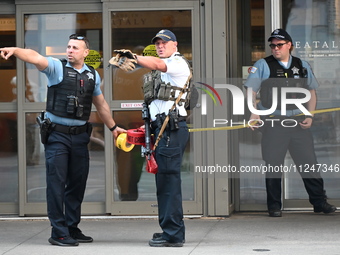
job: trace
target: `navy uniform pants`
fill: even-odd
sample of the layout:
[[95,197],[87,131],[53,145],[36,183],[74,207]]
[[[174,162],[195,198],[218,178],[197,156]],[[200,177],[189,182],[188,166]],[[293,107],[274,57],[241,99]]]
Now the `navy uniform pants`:
[[[155,156],[158,167],[158,172],[155,176],[156,180],[157,196],[159,220],[159,224],[163,231],[162,238],[171,242],[183,242],[185,238],[185,228],[183,218],[181,183],[181,167],[182,159],[186,145],[188,141],[189,137],[188,129],[185,121],[179,121],[179,129],[175,131],[169,131],[165,130],[161,139],[155,152]],[[154,131],[156,137],[158,136],[159,128]]]
[[47,192],[47,205],[48,215],[52,228],[52,237],[56,238],[61,237],[68,236],[70,230],[77,230],[81,215],[81,204],[83,200],[89,169],[89,154],[87,146],[89,142],[89,136],[86,132],[76,135],[66,134],[54,131],[50,135],[45,146],[46,170]]
[[[280,167],[284,165],[284,159],[288,150],[296,166],[296,170],[301,175],[306,190],[309,196],[309,200],[312,205],[317,206],[321,205],[326,199],[323,180],[321,177],[320,172],[316,172],[304,170],[305,167],[310,168],[317,163],[314,147],[313,138],[310,129],[303,129],[298,125],[295,127],[283,127],[280,123],[272,127],[271,124],[262,128],[262,153],[263,159],[270,170],[270,166],[275,167]],[[281,182],[282,172],[266,172],[266,179],[267,201],[268,210],[281,209],[282,205],[281,196]],[[301,172],[299,166],[303,166]]]

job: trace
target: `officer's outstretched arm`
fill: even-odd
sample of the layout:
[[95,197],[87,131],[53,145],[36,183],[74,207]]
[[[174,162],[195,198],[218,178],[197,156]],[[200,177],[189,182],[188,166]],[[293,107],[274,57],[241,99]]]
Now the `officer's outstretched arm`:
[[167,67],[164,61],[159,58],[151,56],[137,56],[137,64],[138,64],[146,68],[153,70],[158,70],[162,72],[166,72],[167,71]]
[[0,48],[1,53],[1,57],[7,60],[8,60],[9,57],[14,56],[21,60],[35,65],[39,71],[43,70],[48,66],[48,62],[47,58],[41,55],[37,52],[31,49],[26,49],[15,47],[8,47],[4,48]]

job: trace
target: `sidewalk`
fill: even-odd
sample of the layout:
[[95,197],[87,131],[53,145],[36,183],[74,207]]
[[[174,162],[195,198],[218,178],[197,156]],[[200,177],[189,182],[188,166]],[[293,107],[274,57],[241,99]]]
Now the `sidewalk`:
[[186,232],[186,242],[182,248],[161,248],[149,247],[148,242],[154,232],[160,232],[157,219],[150,217],[130,218],[108,217],[84,217],[79,226],[85,234],[93,237],[94,243],[82,243],[76,247],[62,247],[50,245],[47,240],[50,236],[50,228],[48,218],[32,218],[20,217],[16,218],[0,217],[0,255],[7,255],[98,255],[107,255],[111,254],[126,255],[155,255],[174,255],[224,254],[233,255],[264,254],[287,255],[340,254],[340,213],[334,213],[329,215],[323,214],[317,214],[310,212],[283,212],[283,217],[279,218],[268,217],[267,213],[237,213],[228,218],[185,218]]

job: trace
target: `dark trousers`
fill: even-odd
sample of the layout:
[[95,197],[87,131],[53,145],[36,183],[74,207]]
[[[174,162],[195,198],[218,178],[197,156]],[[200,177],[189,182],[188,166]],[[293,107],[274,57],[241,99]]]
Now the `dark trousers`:
[[[270,125],[264,127],[262,137],[262,156],[267,166],[279,167],[284,165],[284,159],[288,150],[296,166],[296,171],[301,175],[306,190],[309,196],[309,200],[312,205],[317,206],[321,205],[326,199],[323,180],[321,177],[320,172],[316,172],[304,170],[304,168],[308,166],[310,168],[317,163],[314,147],[313,138],[310,129],[302,129],[299,125],[295,127],[284,127],[280,125],[276,125],[272,128],[270,123]],[[281,209],[282,205],[281,196],[281,182],[282,172],[266,172],[266,179],[267,201],[268,210],[275,209]],[[302,166],[301,170],[298,166]]]
[[81,213],[81,204],[83,200],[89,169],[89,154],[87,146],[89,142],[89,136],[86,132],[76,135],[66,134],[54,131],[49,136],[48,141],[45,145],[45,150],[46,166],[47,170],[46,174],[47,188],[47,205],[48,215],[52,228],[52,237],[63,237],[69,235],[69,230],[76,229],[80,221]]
[[[155,176],[156,180],[157,195],[159,219],[159,224],[163,231],[163,238],[171,242],[182,242],[185,238],[185,228],[183,218],[181,183],[181,165],[184,152],[189,136],[188,129],[185,121],[181,121],[179,124],[179,129],[175,131],[165,131],[155,151],[156,161],[158,165],[158,172]],[[159,132],[159,127],[155,131],[155,137],[157,137]]]

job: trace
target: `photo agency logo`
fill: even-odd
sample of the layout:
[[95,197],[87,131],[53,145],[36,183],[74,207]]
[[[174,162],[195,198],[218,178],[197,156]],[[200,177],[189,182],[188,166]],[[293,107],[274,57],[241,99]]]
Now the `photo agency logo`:
[[[205,92],[207,94],[202,94],[201,97],[201,114],[203,115],[207,115],[207,96],[208,94],[214,103],[214,105],[217,105],[215,96],[216,96],[221,106],[222,106],[222,101],[220,96],[216,90],[211,86],[205,83],[201,82],[197,82],[197,83],[205,86],[206,88],[201,88],[203,87],[196,86],[196,88],[201,90]],[[211,92],[208,90],[209,89],[211,90]],[[206,89],[207,87],[208,89]]]
[[[278,95],[280,95],[280,102],[281,115],[286,116],[287,114],[287,105],[295,105],[294,109],[299,109],[303,115],[313,115],[305,108],[304,104],[308,102],[311,98],[311,94],[308,89],[296,87],[284,87],[280,88],[274,87],[272,90],[272,105],[269,109],[259,110],[254,107],[252,102],[253,94],[252,88],[246,88],[246,97],[243,91],[235,85],[229,84],[215,84],[214,87],[202,82],[196,82],[207,87],[205,88],[196,87],[207,93],[201,95],[201,111],[202,115],[207,115],[207,94],[217,106],[216,97],[222,107],[222,101],[220,96],[216,89],[224,89],[230,92],[232,100],[232,115],[245,115],[245,99],[247,102],[247,106],[250,112],[256,115],[263,116],[271,116],[278,107]],[[289,118],[282,120],[283,119],[275,118],[261,119],[239,120],[236,122],[231,119],[213,119],[213,127],[220,125],[228,125],[242,124],[245,126],[252,126],[252,123],[257,123],[256,126],[260,127],[264,125],[265,122],[270,122],[273,127],[275,122],[280,122],[283,127],[294,127],[299,124],[295,119]],[[301,93],[305,97],[293,98],[288,97],[292,93]]]

